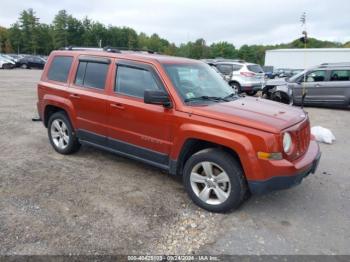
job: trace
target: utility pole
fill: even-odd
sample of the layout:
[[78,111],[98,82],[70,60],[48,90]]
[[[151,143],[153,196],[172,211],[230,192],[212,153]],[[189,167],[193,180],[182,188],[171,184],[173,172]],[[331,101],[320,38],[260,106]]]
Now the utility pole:
[[[307,40],[308,36],[306,26],[306,12],[303,12],[300,18],[300,20],[302,28],[302,34],[303,36],[299,39],[303,42],[304,46],[304,70],[305,70],[307,66],[306,63],[306,56]],[[306,72],[304,72],[302,87],[302,95],[301,108],[303,108],[305,98],[307,94],[307,91],[305,86],[306,82]]]

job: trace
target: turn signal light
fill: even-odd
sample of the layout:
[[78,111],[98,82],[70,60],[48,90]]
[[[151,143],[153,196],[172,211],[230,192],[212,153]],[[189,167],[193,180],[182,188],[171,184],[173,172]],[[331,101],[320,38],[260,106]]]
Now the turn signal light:
[[258,151],[257,155],[259,159],[270,160],[279,160],[283,159],[282,153],[279,152],[275,153],[259,152]]

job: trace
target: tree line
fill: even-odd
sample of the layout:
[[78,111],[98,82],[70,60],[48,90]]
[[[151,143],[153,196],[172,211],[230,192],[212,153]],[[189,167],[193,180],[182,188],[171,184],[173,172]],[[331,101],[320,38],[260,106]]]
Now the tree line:
[[[8,28],[0,27],[0,52],[7,53],[16,53],[48,55],[52,50],[67,46],[80,46],[89,47],[104,46],[121,47],[131,49],[151,50],[160,53],[197,59],[206,58],[236,58],[260,64],[264,64],[265,51],[280,48],[303,48],[303,43],[297,39],[287,44],[265,45],[244,45],[237,49],[232,43],[224,41],[207,45],[205,40],[201,38],[194,41],[183,43],[178,46],[161,37],[155,33],[150,36],[142,32],[138,33],[130,27],[106,26],[98,21],[94,21],[86,17],[80,20],[74,17],[65,10],[60,10],[55,16],[51,24],[41,23],[32,8],[21,12],[17,21]],[[307,48],[338,47],[350,47],[350,41],[344,44],[336,42],[318,40],[313,38],[308,38]]]

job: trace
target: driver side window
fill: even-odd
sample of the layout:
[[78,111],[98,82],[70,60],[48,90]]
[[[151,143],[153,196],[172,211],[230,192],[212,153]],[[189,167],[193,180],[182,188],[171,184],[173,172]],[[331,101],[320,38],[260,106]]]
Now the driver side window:
[[116,80],[115,91],[118,93],[135,97],[144,98],[144,91],[147,89],[156,90],[160,90],[160,89],[152,73],[144,68],[138,68],[130,66],[118,65],[117,68]]
[[306,82],[320,82],[325,81],[326,75],[326,71],[324,70],[316,70],[318,71],[313,71],[306,75]]

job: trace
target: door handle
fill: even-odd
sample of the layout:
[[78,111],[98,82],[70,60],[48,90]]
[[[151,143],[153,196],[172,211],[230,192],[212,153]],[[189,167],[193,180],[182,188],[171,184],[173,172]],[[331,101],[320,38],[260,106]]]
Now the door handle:
[[114,108],[118,109],[123,110],[125,109],[124,105],[120,103],[113,103],[109,105],[113,108]]
[[81,97],[77,94],[70,94],[69,97],[74,98],[80,99],[79,98]]

